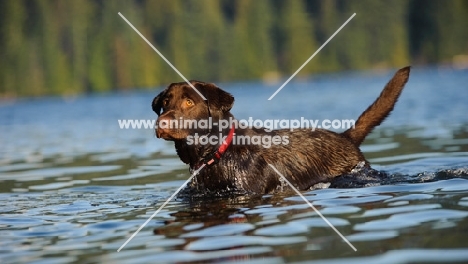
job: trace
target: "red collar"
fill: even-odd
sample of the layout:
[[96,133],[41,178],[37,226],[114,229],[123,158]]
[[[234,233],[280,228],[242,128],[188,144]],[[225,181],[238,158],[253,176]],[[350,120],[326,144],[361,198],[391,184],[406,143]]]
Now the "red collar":
[[211,153],[204,157],[202,162],[201,162],[195,166],[195,169],[199,168],[203,164],[207,165],[207,166],[215,164],[220,160],[222,156],[226,151],[232,142],[234,135],[235,130],[235,126],[236,125],[232,124],[231,128],[226,138],[215,152]]

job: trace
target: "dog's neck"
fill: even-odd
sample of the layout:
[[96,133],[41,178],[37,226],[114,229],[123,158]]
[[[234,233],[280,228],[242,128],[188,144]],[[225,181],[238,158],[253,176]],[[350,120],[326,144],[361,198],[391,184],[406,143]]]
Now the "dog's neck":
[[[222,141],[230,135],[232,137],[234,132],[233,127],[221,128],[219,126],[219,119],[216,118],[213,122],[213,126],[209,130],[207,134],[201,135],[196,136],[216,137],[216,144],[201,144],[199,139],[192,137],[191,140],[185,139],[176,140],[174,141],[177,154],[184,163],[189,164],[191,168],[195,167],[202,163],[203,163],[204,158],[217,151],[218,151],[223,142]],[[229,114],[228,116],[222,119],[228,120],[233,117]]]

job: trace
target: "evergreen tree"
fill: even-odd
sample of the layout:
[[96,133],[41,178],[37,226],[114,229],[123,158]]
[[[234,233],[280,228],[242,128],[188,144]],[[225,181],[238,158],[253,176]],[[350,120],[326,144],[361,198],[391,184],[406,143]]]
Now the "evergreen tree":
[[[311,19],[309,18],[302,0],[284,2],[282,7],[279,22],[281,47],[279,57],[281,67],[280,69],[285,73],[289,75],[295,72],[318,48],[315,42],[314,30]],[[318,70],[319,66],[317,55],[298,73],[301,75],[306,76]]]
[[25,57],[28,51],[28,46],[23,44],[28,42],[23,34],[26,18],[26,10],[22,1],[1,1],[0,4],[0,31],[0,57],[0,76],[1,80],[0,85],[0,92],[5,95],[10,96],[14,96],[18,94],[25,94],[27,86],[25,81],[26,77],[20,69],[24,69]]
[[463,54],[468,54],[468,33],[467,29],[468,23],[468,3],[462,0],[446,1],[434,0],[428,1],[412,0],[409,6],[409,35],[411,43],[410,51],[415,60],[422,63],[429,63],[446,62],[451,61],[454,55]]
[[406,32],[402,29],[405,22],[405,15],[403,5],[406,5],[404,0],[394,1],[390,4],[384,1],[361,0],[363,1],[350,1],[344,2],[343,9],[345,16],[343,16],[342,23],[353,13],[357,13],[356,17],[339,33],[341,36],[338,42],[339,60],[341,65],[346,69],[364,69],[370,67],[386,67],[393,66],[389,63],[400,63],[408,60],[407,53],[401,50],[407,46],[406,41]]
[[273,48],[271,36],[272,25],[271,8],[271,1],[257,1],[241,0],[236,2],[236,15],[234,23],[233,55],[235,59],[233,67],[228,70],[233,70],[233,77],[237,79],[244,79],[261,78],[265,73],[276,70],[276,65],[273,58]]
[[[328,0],[326,1],[319,1],[316,9],[320,11],[317,14],[316,12],[318,28],[316,31],[317,38],[319,42],[319,46],[326,42],[335,32],[344,21],[340,21],[338,17],[345,17],[339,15],[336,0]],[[334,40],[330,41],[320,52],[320,56],[316,58],[320,65],[319,71],[337,71],[342,69],[338,57],[339,56],[338,51],[340,46],[339,44],[343,38],[343,37],[339,35],[335,36]]]
[[[113,21],[112,14],[109,12],[108,1],[102,2],[94,2],[90,19],[91,19],[93,26],[89,28],[90,36],[88,39],[89,53],[87,72],[89,85],[88,90],[100,92],[109,90],[115,87],[115,81],[112,72],[114,65],[111,52],[112,43],[111,34],[111,25]],[[115,16],[118,13],[114,13]]]
[[39,38],[39,44],[43,58],[42,62],[43,62],[45,81],[47,92],[51,94],[64,94],[71,93],[71,84],[70,86],[71,75],[69,59],[64,49],[66,39],[61,39],[67,30],[65,23],[62,23],[62,19],[65,19],[65,6],[66,2],[56,1],[37,1],[37,7],[39,11],[38,28],[40,33]]
[[148,0],[116,0],[112,1],[94,0],[71,1],[53,0],[0,0],[0,96],[37,96],[47,94],[73,94],[145,87],[152,87],[182,80],[116,13],[121,12],[188,78],[206,81],[232,81],[261,78],[271,72],[292,73],[354,13],[358,15],[299,73],[304,76],[321,71],[397,67],[410,63],[450,63],[468,53],[468,2],[464,0],[396,0],[391,2],[370,0],[294,0],[290,1],[270,0],[174,0],[170,1]]

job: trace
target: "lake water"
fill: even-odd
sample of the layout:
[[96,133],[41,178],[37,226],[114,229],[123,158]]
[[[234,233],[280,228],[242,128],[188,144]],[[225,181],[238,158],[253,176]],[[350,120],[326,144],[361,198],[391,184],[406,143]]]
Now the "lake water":
[[[118,119],[156,119],[150,107],[152,99],[161,90],[124,92],[71,98],[24,99],[13,102],[1,102],[0,110],[0,263],[144,263],[148,262],[179,263],[189,262],[304,263],[315,261],[322,263],[387,263],[468,262],[468,71],[442,68],[415,68],[391,116],[369,136],[361,147],[373,167],[399,179],[398,183],[347,189],[326,188],[302,193],[358,251],[353,250],[297,195],[290,193],[252,197],[241,197],[191,201],[181,199],[171,200],[120,252],[116,251],[182,184],[189,176],[188,168],[178,158],[171,143],[155,138],[152,129],[119,129]],[[259,82],[218,84],[237,98],[232,111],[238,119],[297,119],[301,117],[312,119],[356,119],[379,94],[393,72],[350,72],[296,79],[288,85],[271,101],[266,100],[282,83],[266,84]]]

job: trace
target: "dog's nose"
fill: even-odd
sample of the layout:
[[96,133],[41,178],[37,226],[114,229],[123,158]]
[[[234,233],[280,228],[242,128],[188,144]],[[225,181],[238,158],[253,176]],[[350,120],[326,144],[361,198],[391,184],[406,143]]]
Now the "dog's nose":
[[166,115],[162,115],[157,119],[156,123],[157,125],[156,134],[157,138],[161,138],[162,135],[170,130],[170,124],[171,118]]

